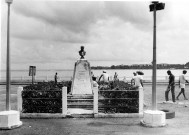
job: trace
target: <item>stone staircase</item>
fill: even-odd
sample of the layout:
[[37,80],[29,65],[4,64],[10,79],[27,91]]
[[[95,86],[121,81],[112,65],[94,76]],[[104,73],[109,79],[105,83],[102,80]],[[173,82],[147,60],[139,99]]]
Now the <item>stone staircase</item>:
[[67,106],[70,113],[71,111],[70,116],[73,117],[91,117],[95,116],[93,114],[93,95],[68,95],[67,98]]

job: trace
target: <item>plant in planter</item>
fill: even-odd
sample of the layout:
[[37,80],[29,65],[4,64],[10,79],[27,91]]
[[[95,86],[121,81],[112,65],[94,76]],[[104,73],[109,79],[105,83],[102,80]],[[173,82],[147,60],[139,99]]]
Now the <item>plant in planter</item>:
[[101,112],[108,113],[138,113],[139,107],[139,95],[138,88],[133,86],[133,85],[126,83],[122,81],[117,81],[115,82],[111,81],[113,82],[105,83],[100,82],[99,85],[99,94],[101,98],[99,100],[99,109]]
[[42,82],[35,84],[29,85],[24,87],[22,93],[23,104],[22,105],[23,109],[22,112],[25,113],[61,113],[62,111],[62,87],[65,86],[68,88],[68,92],[70,91],[71,85],[71,81],[62,82],[55,85],[55,83],[51,81],[52,82]]

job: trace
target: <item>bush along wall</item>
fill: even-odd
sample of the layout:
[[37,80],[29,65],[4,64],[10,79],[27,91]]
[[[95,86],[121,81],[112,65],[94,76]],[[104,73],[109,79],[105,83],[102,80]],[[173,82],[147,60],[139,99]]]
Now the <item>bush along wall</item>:
[[64,82],[58,83],[56,86],[54,82],[41,82],[37,84],[29,85],[24,87],[22,93],[22,98],[23,102],[22,107],[23,108],[22,113],[62,113],[62,87],[65,86],[68,88],[68,92],[70,91],[71,85],[71,81],[66,81],[68,82]]
[[115,81],[117,82],[103,83],[99,83],[99,104],[98,108],[99,112],[104,113],[139,113],[139,93],[138,88],[133,86],[133,85],[126,83],[122,81]]

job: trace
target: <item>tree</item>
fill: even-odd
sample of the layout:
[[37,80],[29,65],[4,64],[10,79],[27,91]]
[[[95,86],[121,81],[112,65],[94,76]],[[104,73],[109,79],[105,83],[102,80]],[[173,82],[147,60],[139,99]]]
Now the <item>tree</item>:
[[188,61],[185,65],[186,68],[189,68],[189,63]]

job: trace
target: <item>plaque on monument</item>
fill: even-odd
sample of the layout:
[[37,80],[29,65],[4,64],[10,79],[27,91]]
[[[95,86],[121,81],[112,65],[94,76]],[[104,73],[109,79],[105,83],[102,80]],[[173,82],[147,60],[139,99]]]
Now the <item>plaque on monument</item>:
[[84,56],[86,52],[84,51],[84,47],[82,46],[80,51],[79,52],[80,56],[81,56],[80,60],[79,60],[75,63],[74,72],[72,83],[72,94],[92,94],[92,82],[91,73],[90,64],[85,58],[84,60]]

